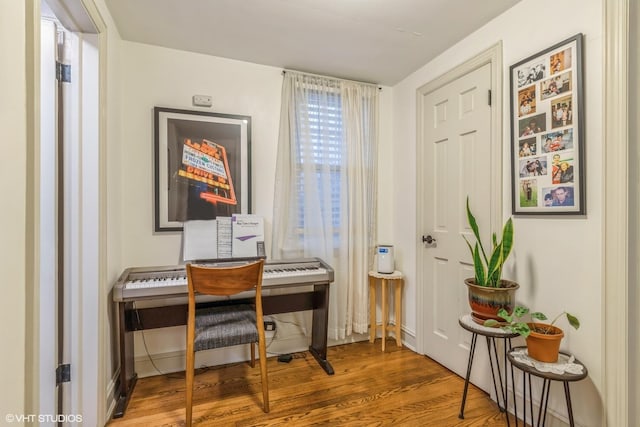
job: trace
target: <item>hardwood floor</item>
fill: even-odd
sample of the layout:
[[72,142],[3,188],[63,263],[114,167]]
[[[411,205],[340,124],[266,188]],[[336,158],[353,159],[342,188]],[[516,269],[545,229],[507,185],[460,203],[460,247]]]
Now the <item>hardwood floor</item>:
[[[430,359],[404,348],[398,349],[394,342],[388,340],[386,353],[382,353],[379,339],[373,344],[366,342],[330,347],[327,355],[336,373],[328,377],[308,352],[297,353],[289,364],[281,363],[274,357],[268,359],[271,413],[266,414],[262,411],[260,370],[243,363],[203,369],[196,371],[193,415],[194,425],[211,426],[469,426],[506,426],[505,416],[487,394],[470,384],[463,421],[458,418],[464,384],[464,380]],[[185,385],[184,372],[139,379],[124,417],[110,422],[107,426],[184,426]]]

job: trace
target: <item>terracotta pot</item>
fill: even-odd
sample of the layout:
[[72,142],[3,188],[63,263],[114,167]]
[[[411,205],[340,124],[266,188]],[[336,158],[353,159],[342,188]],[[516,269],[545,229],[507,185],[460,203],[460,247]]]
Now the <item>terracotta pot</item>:
[[[561,329],[551,325],[536,323],[529,323],[529,325],[531,332],[526,340],[528,355],[532,358],[542,362],[553,363],[557,362],[559,353],[560,344],[564,334]],[[542,328],[547,329],[550,333],[545,333],[535,332],[536,328]]]
[[501,287],[491,287],[479,286],[475,284],[475,278],[468,278],[464,281],[468,289],[468,299],[472,314],[472,318],[478,323],[482,323],[488,319],[494,319],[498,321],[503,321],[503,319],[497,316],[497,312],[503,307],[510,315],[515,307],[515,292],[520,287],[518,283],[504,279],[500,281]]

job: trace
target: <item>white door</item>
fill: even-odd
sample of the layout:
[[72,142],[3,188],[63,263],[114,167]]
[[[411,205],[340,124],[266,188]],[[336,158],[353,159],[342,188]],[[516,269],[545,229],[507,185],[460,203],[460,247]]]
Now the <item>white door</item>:
[[[481,231],[488,234],[491,224],[491,167],[502,167],[491,162],[491,123],[492,119],[490,101],[491,77],[491,64],[486,64],[433,91],[419,95],[418,102],[422,103],[418,141],[421,146],[423,170],[418,175],[422,181],[418,186],[423,189],[421,233],[436,240],[432,243],[424,243],[418,255],[424,289],[421,305],[423,324],[424,353],[461,376],[465,376],[469,352],[471,335],[459,326],[458,318],[469,310],[464,279],[474,275],[470,253],[462,236],[466,234],[473,243],[473,235],[467,223],[465,205],[467,195]],[[475,354],[472,382],[489,392],[491,386],[485,340],[479,340]]]

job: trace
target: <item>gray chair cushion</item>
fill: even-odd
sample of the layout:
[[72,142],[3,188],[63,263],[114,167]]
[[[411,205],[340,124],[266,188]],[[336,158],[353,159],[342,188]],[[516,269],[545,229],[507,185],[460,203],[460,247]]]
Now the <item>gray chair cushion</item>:
[[228,306],[214,307],[196,310],[195,319],[195,336],[194,351],[199,351],[203,350],[250,343],[254,343],[258,341],[258,334],[256,324],[256,316],[255,309],[249,305],[232,305]]

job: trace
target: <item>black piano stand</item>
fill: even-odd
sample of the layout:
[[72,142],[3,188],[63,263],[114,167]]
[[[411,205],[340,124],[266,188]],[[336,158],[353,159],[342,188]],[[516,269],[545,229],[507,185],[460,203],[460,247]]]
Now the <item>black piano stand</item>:
[[[133,332],[143,330],[174,326],[186,325],[188,305],[184,304],[149,308],[135,309],[131,301],[118,302],[120,358],[120,372],[118,382],[116,386],[116,405],[113,418],[123,417],[137,380],[134,363],[134,347]],[[313,291],[288,294],[263,296],[263,313],[267,315],[308,310],[313,310],[312,339],[309,351],[328,375],[334,375],[334,370],[327,358],[328,309],[329,303],[329,283],[313,284]],[[225,304],[251,303],[251,299],[240,299],[231,301],[200,303],[197,307],[204,307]]]

